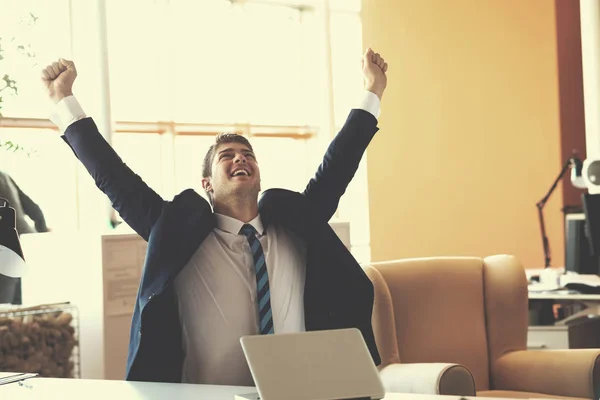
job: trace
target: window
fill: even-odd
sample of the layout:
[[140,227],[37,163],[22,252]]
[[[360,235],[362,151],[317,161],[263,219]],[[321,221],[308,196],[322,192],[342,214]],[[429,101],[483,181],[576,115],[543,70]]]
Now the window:
[[287,138],[271,138],[261,137],[252,139],[253,146],[258,158],[258,161],[261,168],[261,188],[264,190],[271,188],[284,188],[297,191],[303,191],[308,181],[307,176],[314,171],[309,172],[306,160],[308,159],[307,148],[308,146],[305,141],[299,141],[295,139]]
[[33,129],[29,128],[9,129],[0,129],[2,140],[12,141],[24,147],[26,151],[13,152],[0,150],[0,156],[2,160],[2,169],[12,177],[20,188],[35,202],[39,205],[43,212],[48,226],[54,230],[76,229],[77,225],[77,211],[76,160],[70,148],[58,137],[58,133],[51,129]]
[[[6,116],[15,117],[46,118],[49,112],[49,105],[46,95],[40,82],[40,68],[57,59],[57,54],[70,54],[69,15],[68,0],[59,0],[50,2],[43,0],[22,1],[0,0],[0,44],[4,52],[4,59],[0,61],[0,77],[7,74],[18,83],[18,96],[10,96],[4,99],[2,113]],[[0,80],[0,89],[4,84]],[[34,56],[27,56],[27,52]]]
[[[5,117],[0,119],[0,142],[10,141],[23,147],[25,151],[12,152],[0,149],[0,168],[10,174],[21,189],[41,207],[49,227],[56,230],[77,228],[77,202],[76,161],[71,151],[60,138],[53,126],[46,120],[51,106],[40,80],[41,66],[56,60],[57,54],[69,55],[70,51],[69,18],[69,2],[65,0],[52,1],[34,0],[23,2],[0,0],[0,44],[3,58],[0,62],[0,77],[7,73],[17,83],[18,95],[3,94],[2,113]],[[5,82],[0,81],[0,91]]]
[[130,168],[139,175],[154,190],[158,193],[164,196],[168,195],[166,192],[167,188],[163,184],[161,163],[162,165],[161,144],[164,138],[160,135],[155,133],[137,133],[120,133],[114,136],[112,142],[113,147]]
[[178,192],[190,188],[194,189],[200,194],[204,195],[202,188],[202,165],[204,157],[210,146],[214,141],[213,136],[181,135],[175,138],[175,171],[176,187]]
[[[113,130],[107,137],[122,159],[166,200],[188,187],[201,193],[201,166],[204,155],[218,132],[238,132],[246,135],[255,147],[262,174],[262,190],[278,186],[301,191],[313,175],[334,132],[329,131],[334,127],[339,129],[362,94],[360,55],[362,51],[359,13],[361,0],[329,0],[332,55],[326,53],[322,0],[214,1],[160,0],[105,1],[107,23],[103,24],[100,13],[71,0],[14,2],[10,0],[0,0],[0,35],[4,49],[8,37],[17,36],[37,54],[35,58],[25,57],[13,48],[9,63],[0,62],[1,72],[8,71],[19,84],[19,96],[8,101],[2,110],[7,118],[0,120],[0,139],[12,140],[36,151],[30,158],[21,153],[3,157],[3,166],[41,206],[54,229],[105,228],[98,220],[109,214],[100,212],[96,218],[87,217],[106,205],[97,195],[97,190],[47,118],[50,106],[39,79],[39,68],[61,56],[74,58],[80,70],[76,94],[86,112],[104,125],[111,119]],[[364,161],[338,210],[338,218],[351,221],[352,242],[365,250],[359,260],[368,262],[368,204]],[[103,65],[104,42],[108,50],[108,75],[97,65]],[[332,57],[333,81],[329,81],[327,59]],[[30,11],[37,17],[36,24],[27,24]],[[333,113],[328,101],[333,92]],[[110,93],[109,101],[102,97],[102,93]]]
[[[313,57],[304,53],[303,39],[304,31],[299,10],[248,3],[242,6],[217,1],[205,2],[175,1],[165,4],[150,2],[124,2],[109,0],[107,6],[112,112],[114,120],[135,121],[173,120],[179,122],[272,124],[279,125],[310,125],[316,122],[311,116],[311,104],[306,100],[311,88],[311,81],[304,75],[304,64]],[[137,21],[133,30],[131,20]]]
[[168,42],[163,39],[170,29],[165,20],[166,15],[161,6],[154,1],[125,1],[107,0],[106,4],[107,8],[107,31],[111,104],[111,117],[117,121],[153,121],[168,120],[170,116],[165,103],[176,72],[173,65],[164,66],[159,63],[166,61],[162,55],[166,53]]
[[[216,133],[229,131],[247,134],[256,149],[263,174],[263,189],[278,186],[300,189],[307,183],[307,143],[316,133],[321,111],[314,97],[320,82],[309,74],[322,66],[322,58],[315,57],[315,50],[305,44],[314,38],[313,25],[303,24],[302,12],[297,9],[248,2],[242,5],[225,2],[200,2],[180,1],[158,2],[142,1],[126,3],[109,0],[107,6],[111,104],[112,117],[117,121],[112,143],[122,157],[143,178],[153,175],[153,189],[169,198],[180,190],[191,187],[201,192],[201,168],[202,160]],[[161,150],[149,143],[148,134],[127,133],[128,139],[122,140],[121,125],[143,123],[161,139]],[[144,154],[150,147],[154,155],[153,162],[141,160],[140,148]],[[294,168],[283,173],[282,165],[290,165]],[[141,21],[132,30],[131,20]]]
[[331,13],[331,36],[332,58],[334,103],[335,123],[337,127],[341,127],[345,121],[350,110],[357,105],[362,95],[363,90],[361,64],[361,56],[364,51],[362,47],[362,36],[361,23],[359,15],[352,13]]

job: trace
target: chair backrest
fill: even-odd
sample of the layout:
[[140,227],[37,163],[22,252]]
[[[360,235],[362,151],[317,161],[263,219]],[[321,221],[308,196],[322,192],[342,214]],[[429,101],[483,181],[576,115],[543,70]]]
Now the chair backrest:
[[392,363],[443,362],[462,364],[472,372],[478,390],[490,390],[490,360],[495,360],[506,352],[525,349],[527,330],[527,286],[524,271],[515,258],[510,256],[493,256],[485,259],[470,257],[445,257],[410,259],[372,264],[364,269],[374,283],[375,295],[373,326],[382,361],[381,367]]
[[[528,319],[528,285],[526,276],[523,266],[514,256],[502,255],[497,255],[483,258],[484,287],[486,314],[486,326],[488,342],[491,376],[498,376],[494,371],[496,367],[496,361],[506,353],[527,349]],[[489,383],[494,390],[494,381]]]

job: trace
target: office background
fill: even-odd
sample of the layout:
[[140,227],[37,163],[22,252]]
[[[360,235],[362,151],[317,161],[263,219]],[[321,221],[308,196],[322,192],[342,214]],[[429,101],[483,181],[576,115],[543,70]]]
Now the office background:
[[[566,0],[410,1],[388,0],[334,0],[328,2],[308,0],[241,1],[98,1],[91,3],[63,0],[51,4],[41,1],[3,2],[3,38],[15,33],[36,52],[36,59],[14,57],[4,65],[19,83],[20,95],[5,101],[0,129],[3,140],[12,140],[35,150],[33,157],[6,153],[1,167],[14,175],[24,190],[42,206],[53,231],[107,230],[110,207],[61,141],[56,139],[46,118],[50,110],[37,79],[37,67],[59,56],[73,57],[80,71],[76,94],[125,160],[166,198],[187,187],[199,187],[200,160],[215,131],[236,130],[251,134],[266,173],[263,188],[283,186],[299,190],[312,174],[325,147],[361,93],[359,55],[367,44],[384,54],[390,63],[389,86],[383,99],[379,133],[372,144],[335,218],[350,222],[353,254],[362,262],[421,256],[515,254],[527,268],[543,267],[543,255],[535,204],[545,193],[566,157],[575,149],[585,158],[583,99],[578,2]],[[561,185],[544,209],[554,267],[564,263],[563,206],[580,204],[578,191],[568,184]],[[33,26],[18,19],[30,12],[39,17]],[[281,164],[293,164],[294,168],[280,169]]]
[[[368,150],[368,170],[372,255],[373,260],[386,260],[416,256],[514,254],[529,268],[543,267],[544,257],[535,204],[546,192],[573,149],[579,150],[580,157],[585,158],[585,137],[579,15],[579,1],[563,1],[419,1],[372,0],[363,2],[363,41],[375,44],[383,54],[389,54],[390,65],[394,66],[385,100],[385,108],[394,110],[381,117],[382,132]],[[580,193],[569,184],[568,177],[551,198],[544,211],[554,267],[564,264],[563,206],[580,204]]]

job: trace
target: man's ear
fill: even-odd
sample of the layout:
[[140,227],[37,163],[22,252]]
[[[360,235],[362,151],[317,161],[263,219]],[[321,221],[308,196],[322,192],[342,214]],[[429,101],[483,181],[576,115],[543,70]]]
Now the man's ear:
[[203,178],[202,181],[202,185],[203,189],[207,192],[212,192],[213,189],[210,180],[210,178]]

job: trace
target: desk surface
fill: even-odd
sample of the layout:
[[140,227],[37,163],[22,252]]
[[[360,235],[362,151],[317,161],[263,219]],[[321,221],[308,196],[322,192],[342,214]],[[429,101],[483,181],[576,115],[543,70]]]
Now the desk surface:
[[600,301],[600,295],[596,294],[564,294],[548,292],[529,292],[528,296],[530,300],[539,299],[557,300],[568,301]]
[[[72,379],[40,378],[33,378],[25,381],[21,385],[17,383],[5,385],[0,385],[0,399],[20,400],[73,399],[92,400],[98,399],[109,400],[164,400],[233,400],[234,395],[255,392],[254,388],[244,387],[199,385],[170,383],[129,382],[123,381]],[[446,396],[403,394],[387,394],[384,400],[459,400],[459,396]],[[481,397],[472,397],[471,400],[485,400]]]

